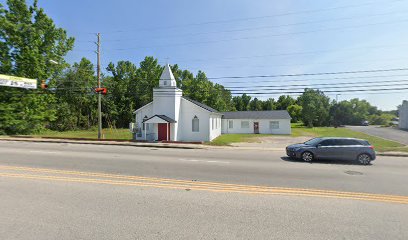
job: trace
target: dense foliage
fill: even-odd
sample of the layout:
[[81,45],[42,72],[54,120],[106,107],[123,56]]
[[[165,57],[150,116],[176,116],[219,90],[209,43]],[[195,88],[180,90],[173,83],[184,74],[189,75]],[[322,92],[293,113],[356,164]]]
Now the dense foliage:
[[[65,30],[56,27],[51,19],[45,14],[43,9],[37,7],[37,1],[34,1],[33,5],[29,6],[22,0],[7,0],[7,9],[0,4],[0,73],[24,77],[39,79],[50,79],[64,67],[64,57],[73,47],[74,39],[67,36]],[[10,134],[19,133],[26,133],[40,130],[56,119],[56,111],[55,107],[49,107],[54,105],[56,100],[54,96],[42,94],[40,90],[29,90],[14,88],[0,87],[0,133],[6,133]],[[51,63],[50,60],[62,63],[57,65]]]
[[[0,87],[0,134],[23,134],[35,132],[48,128],[61,131],[93,128],[97,123],[97,96],[94,90],[97,84],[94,64],[89,60],[84,58],[79,62],[70,66],[64,61],[64,57],[74,47],[74,38],[68,37],[66,31],[55,26],[54,22],[37,5],[36,0],[29,6],[24,0],[7,0],[7,9],[0,4],[0,73],[48,81],[49,89],[30,90],[6,87]],[[201,102],[221,111],[239,111],[288,110],[293,122],[302,121],[307,127],[349,124],[360,124],[364,119],[376,124],[384,124],[395,115],[391,112],[384,114],[365,100],[353,99],[349,101],[333,102],[322,92],[318,90],[308,89],[297,99],[287,95],[280,96],[277,100],[271,98],[264,100],[245,95],[239,96],[232,96],[231,92],[219,84],[215,84],[209,80],[204,72],[200,71],[195,75],[191,71],[180,69],[177,64],[171,67],[177,82],[177,86],[182,89],[185,96]],[[102,98],[103,121],[104,127],[126,128],[133,119],[133,111],[153,100],[153,88],[158,86],[159,79],[164,67],[158,64],[158,60],[153,57],[147,57],[138,64],[127,61],[120,61],[116,63],[110,63],[106,69],[108,74],[102,77],[102,85],[108,88],[108,94]]]

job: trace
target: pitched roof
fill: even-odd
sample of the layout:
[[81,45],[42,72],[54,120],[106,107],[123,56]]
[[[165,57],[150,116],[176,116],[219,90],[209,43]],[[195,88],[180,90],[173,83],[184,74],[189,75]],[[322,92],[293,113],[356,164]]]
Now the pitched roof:
[[218,111],[204,104],[199,102],[183,96],[182,98],[193,103],[194,104],[206,110],[211,112],[218,113]]
[[291,119],[290,115],[289,114],[286,110],[273,110],[269,111],[244,111],[226,112],[222,112],[224,120],[225,119]]
[[153,103],[153,101],[135,110],[134,113],[135,113],[144,108]]
[[165,115],[155,115],[147,119],[144,119],[143,122],[145,122],[155,117],[158,117],[169,123],[175,123],[177,122],[173,119]]

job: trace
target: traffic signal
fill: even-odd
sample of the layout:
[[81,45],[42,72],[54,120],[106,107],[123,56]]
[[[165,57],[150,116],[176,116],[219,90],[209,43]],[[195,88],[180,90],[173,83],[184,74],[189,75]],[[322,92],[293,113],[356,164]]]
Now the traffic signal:
[[41,83],[40,87],[41,85],[41,89],[47,89],[48,88],[48,84],[46,84],[45,80],[42,80]]
[[107,93],[107,88],[97,88],[96,87],[95,92],[100,93],[103,95],[106,95]]

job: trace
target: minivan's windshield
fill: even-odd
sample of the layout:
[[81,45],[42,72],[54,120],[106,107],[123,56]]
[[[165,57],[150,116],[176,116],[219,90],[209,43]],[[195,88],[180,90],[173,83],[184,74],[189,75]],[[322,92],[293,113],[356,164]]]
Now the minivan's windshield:
[[305,145],[309,145],[313,146],[318,144],[321,140],[321,138],[314,138],[305,142],[304,143]]

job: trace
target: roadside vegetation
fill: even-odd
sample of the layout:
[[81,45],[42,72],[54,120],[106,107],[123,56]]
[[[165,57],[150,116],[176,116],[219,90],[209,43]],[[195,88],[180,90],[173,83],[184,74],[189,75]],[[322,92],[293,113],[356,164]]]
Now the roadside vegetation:
[[[301,123],[292,123],[292,133],[289,137],[308,137],[312,138],[317,137],[346,137],[364,139],[368,140],[375,148],[376,151],[381,152],[389,151],[404,152],[408,152],[408,147],[400,143],[365,134],[341,127],[337,128],[331,127],[318,127],[310,128],[306,127]],[[226,146],[239,142],[251,142],[255,141],[259,138],[265,137],[288,136],[286,135],[255,134],[226,134],[220,136],[212,141],[209,145]]]
[[[28,135],[31,137],[54,138],[65,138],[82,139],[86,139],[93,140],[97,139],[97,134],[98,132],[96,128],[92,128],[94,129],[85,130],[81,130],[67,131],[62,132],[49,130],[44,131],[38,134]],[[116,140],[132,140],[132,135],[129,131],[129,129],[103,129],[102,133],[103,135],[103,139]]]

